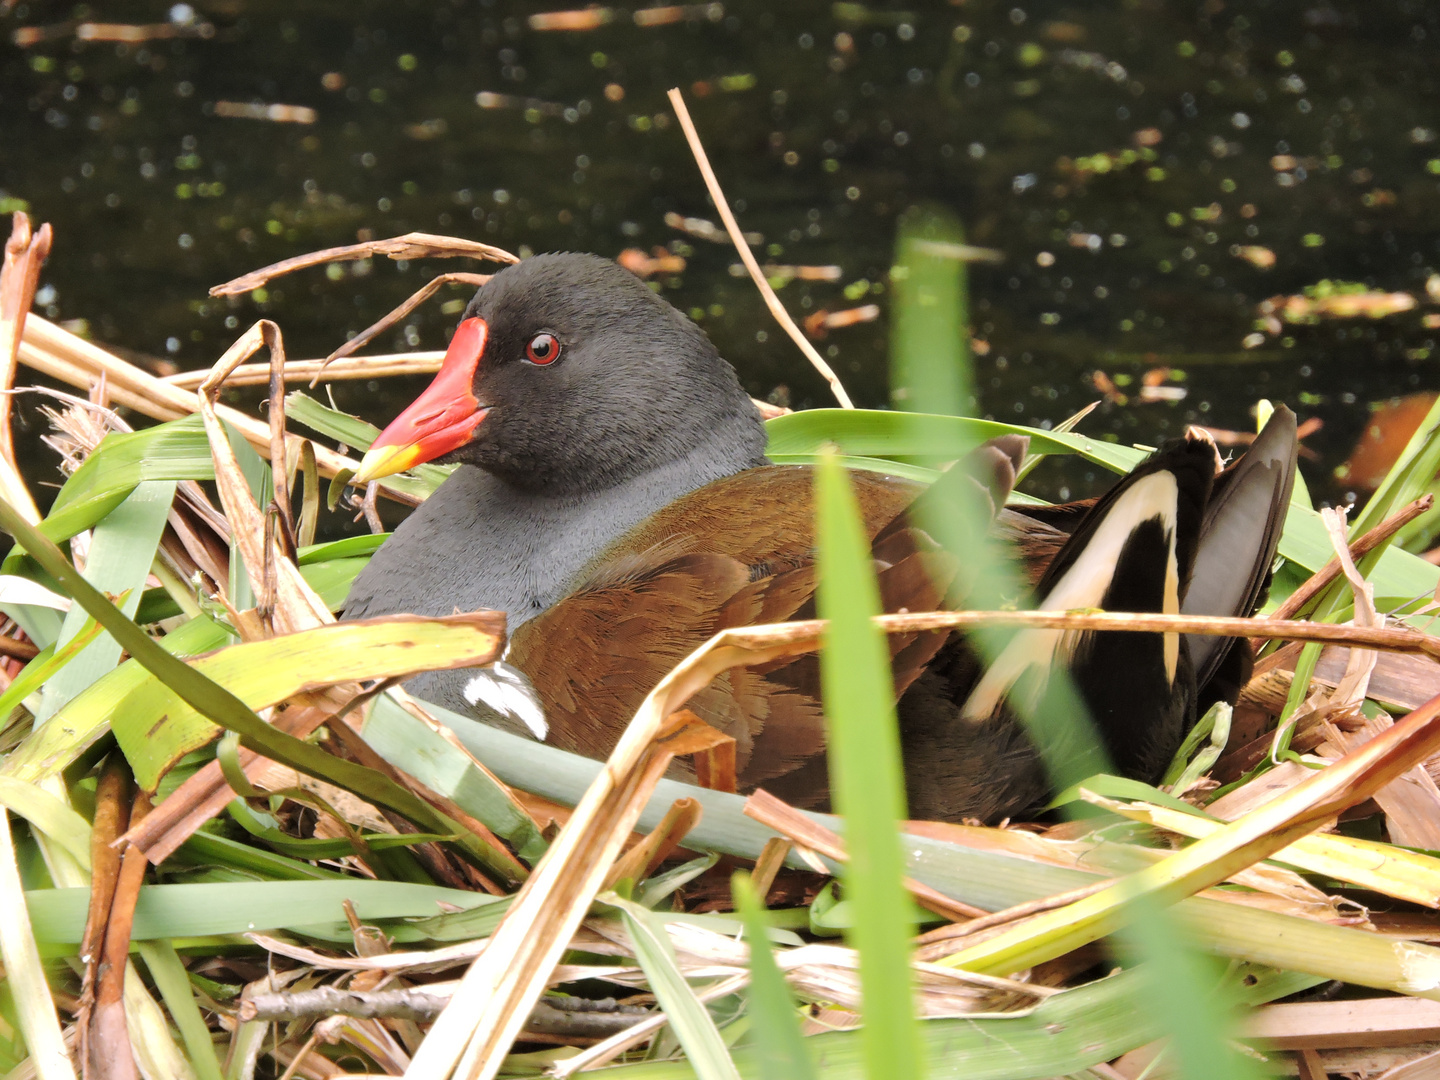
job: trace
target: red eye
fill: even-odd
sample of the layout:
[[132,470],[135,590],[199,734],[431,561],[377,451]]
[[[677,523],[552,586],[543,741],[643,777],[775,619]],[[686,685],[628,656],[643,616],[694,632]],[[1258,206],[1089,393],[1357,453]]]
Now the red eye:
[[526,347],[525,356],[528,361],[536,365],[543,366],[551,364],[559,357],[561,350],[560,344],[553,334],[541,333],[533,337]]

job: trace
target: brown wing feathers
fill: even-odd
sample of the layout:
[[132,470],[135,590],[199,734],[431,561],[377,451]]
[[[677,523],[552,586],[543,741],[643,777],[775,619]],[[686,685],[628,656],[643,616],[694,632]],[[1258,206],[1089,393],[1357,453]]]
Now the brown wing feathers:
[[[812,476],[806,467],[773,466],[740,473],[710,485],[655,514],[592,564],[595,568],[570,595],[514,633],[509,659],[530,677],[544,704],[553,745],[598,757],[611,749],[645,693],[685,656],[723,628],[814,617]],[[970,715],[977,694],[997,673],[982,671],[964,642],[941,631],[889,637],[913,809],[936,817],[1003,816],[1043,793],[1043,771],[1009,710]],[[1172,610],[1177,590],[1183,595],[1200,512],[1208,496],[1214,454],[1200,446],[1151,459],[1096,503],[1077,508],[1003,509],[993,527],[1043,596],[1072,568],[1107,563],[1104,551],[1085,554],[1112,505],[1138,497],[1144,515],[1146,477],[1169,470],[1181,502],[1155,520],[1159,568],[1167,601],[1125,601],[1120,594],[1153,574],[1103,589],[1105,606],[1121,610]],[[806,807],[828,803],[818,657],[810,655],[729,671],[690,701],[692,711],[735,740],[741,791],[759,786]],[[941,608],[956,577],[957,562],[916,524],[918,484],[857,471],[852,479],[868,533],[884,611],[921,611]],[[1183,716],[1193,709],[1195,689],[1186,653],[1177,672],[1168,641],[1152,666],[1162,681],[1140,694],[1164,731],[1149,732],[1132,708],[1108,736],[1120,759],[1160,762]],[[1284,431],[1260,468],[1220,481],[1231,507],[1267,501],[1269,517],[1248,531],[1250,550],[1230,550],[1227,558],[1259,567],[1241,586],[1249,597],[1270,561],[1284,507]],[[928,490],[925,498],[947,497],[956,484],[976,484],[991,507],[1002,507],[1025,447],[1021,441],[986,446]],[[1264,497],[1240,494],[1243,475],[1271,478]],[[1139,521],[1098,546],[1124,541],[1128,552],[1140,541]],[[1079,671],[1081,683],[1110,679],[1113,673]],[[1108,712],[1108,698],[1124,688],[1114,684],[1093,704]],[[1233,511],[1210,531],[1231,535]],[[1092,642],[1079,659],[1083,670],[1096,658]],[[1068,586],[1082,601],[1097,585]],[[1195,469],[1211,471],[1193,484],[1181,478]]]

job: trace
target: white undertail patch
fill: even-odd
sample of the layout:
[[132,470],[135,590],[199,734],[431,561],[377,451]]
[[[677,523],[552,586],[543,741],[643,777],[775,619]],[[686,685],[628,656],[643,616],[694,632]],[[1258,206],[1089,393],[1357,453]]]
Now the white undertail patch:
[[[1168,537],[1169,546],[1163,606],[1165,614],[1178,613],[1178,566],[1175,545],[1178,486],[1173,474],[1163,470],[1137,480],[1113,504],[1083,550],[1039,606],[1039,610],[1062,611],[1099,607],[1109,588],[1118,558],[1129,536],[1141,522],[1158,518]],[[1076,632],[1046,629],[1027,629],[1019,631],[989,668],[966,702],[961,714],[968,719],[982,720],[992,716],[1028,669],[1039,668],[1043,677],[1032,681],[1030,708],[1037,707],[1046,682],[1043,676],[1055,662],[1069,663],[1081,636]],[[1179,635],[1164,633],[1164,660],[1167,678],[1173,686],[1178,660]]]
[[482,669],[466,684],[462,692],[466,701],[472,705],[484,704],[502,715],[522,722],[538,741],[545,741],[548,734],[548,724],[538,694],[529,679],[520,669],[501,660]]

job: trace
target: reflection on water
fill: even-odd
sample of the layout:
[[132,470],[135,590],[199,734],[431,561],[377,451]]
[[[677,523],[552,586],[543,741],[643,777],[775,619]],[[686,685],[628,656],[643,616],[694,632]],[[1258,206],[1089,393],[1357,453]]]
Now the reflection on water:
[[[434,265],[352,264],[284,279],[260,298],[212,302],[206,288],[256,266],[315,248],[417,230],[472,236],[522,251],[586,249],[613,256],[630,247],[667,265],[653,280],[710,333],[753,392],[802,406],[828,403],[824,386],[770,321],[729,247],[668,226],[665,216],[714,217],[663,92],[682,86],[730,198],[770,264],[839,267],[838,279],[792,280],[780,293],[797,317],[832,323],[820,343],[860,404],[885,404],[886,282],[897,215],[920,201],[946,204],[967,224],[969,242],[1004,253],[1001,262],[970,267],[980,412],[1033,424],[1058,420],[1105,393],[1086,430],[1151,443],[1189,422],[1244,429],[1253,399],[1268,395],[1324,420],[1310,481],[1334,498],[1347,491],[1329,476],[1365,423],[1370,402],[1434,387],[1439,308],[1424,287],[1440,262],[1440,112],[1436,108],[1440,8],[1416,2],[1023,5],[967,0],[946,5],[710,3],[648,12],[616,7],[546,22],[528,16],[556,6],[483,2],[319,4],[196,0],[195,4],[14,5],[0,27],[23,42],[0,65],[5,151],[0,157],[0,208],[25,207],[57,229],[40,299],[50,317],[83,321],[94,338],[185,367],[205,366],[260,312],[280,322],[293,356],[322,354],[409,294]],[[1283,298],[1323,282],[1416,298],[1381,313],[1287,321]],[[442,347],[465,297],[454,289],[376,344],[391,349]],[[337,385],[336,402],[383,422],[415,386]],[[816,316],[877,304],[879,319]],[[1086,478],[1074,470],[1051,475],[1052,493]],[[144,32],[92,27],[122,18]]]

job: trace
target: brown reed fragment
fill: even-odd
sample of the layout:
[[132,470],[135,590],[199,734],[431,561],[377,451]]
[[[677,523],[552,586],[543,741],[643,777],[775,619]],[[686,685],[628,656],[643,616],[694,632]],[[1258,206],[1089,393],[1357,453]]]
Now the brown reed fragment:
[[518,257],[503,249],[478,241],[418,232],[411,232],[398,237],[369,241],[319,250],[271,264],[211,288],[208,294],[214,297],[240,295],[264,286],[273,279],[300,270],[335,262],[356,261],[382,254],[394,260],[459,257],[509,264],[519,262]]
[[[415,352],[349,357],[331,362],[326,359],[289,360],[285,365],[284,376],[287,383],[368,379],[396,376],[433,374],[438,371],[445,354],[443,350],[424,350]],[[267,385],[270,377],[269,364],[243,364],[236,367],[225,380],[228,387]],[[195,390],[207,375],[206,369],[198,369],[165,376],[161,381],[184,390]]]
[[[26,320],[19,356],[22,363],[85,392],[103,378],[112,402],[158,421],[178,420],[199,410],[198,397],[128,362],[32,313]],[[237,409],[218,403],[213,406],[216,416],[239,431],[257,452],[269,454],[269,430],[266,424]],[[329,478],[344,470],[354,472],[359,462],[327,447],[316,446],[317,465],[321,473]],[[381,480],[381,490],[388,498],[405,505],[418,505],[419,499],[385,486]]]
[[[85,1075],[96,1080],[138,1080],[139,1076],[127,1028],[123,998],[134,914],[146,868],[146,858],[131,845],[121,858],[108,909],[104,914],[104,933],[95,978],[95,998],[88,1031],[85,1035]],[[142,791],[135,796],[127,817],[132,821],[141,821],[150,808],[149,797]]]
[[739,255],[771,313],[820,375],[826,380],[842,408],[854,408],[854,404],[835,373],[794,322],[769,284],[739,226],[714,173],[679,89],[671,88],[667,95],[676,114],[709,193]]
[[19,472],[14,453],[12,426],[12,402],[9,391],[13,388],[18,365],[18,353],[28,313],[32,305],[41,267],[51,250],[52,234],[48,222],[33,232],[28,215],[17,211],[12,217],[12,232],[5,245],[3,266],[0,270],[0,395],[0,482],[0,494],[33,524],[40,520],[40,514]]
[[766,841],[750,875],[751,883],[763,906],[766,901],[775,879],[793,848],[792,844],[783,837],[773,837]]
[[4,635],[0,635],[0,655],[28,661],[38,654],[38,647],[28,641],[23,641]]
[[386,315],[332,352],[321,364],[310,384],[312,388],[318,383],[321,374],[331,362],[351,355],[407,315],[446,284],[465,284],[479,287],[490,281],[491,275],[455,272],[438,275]]
[[[744,809],[746,815],[774,830],[793,843],[810,849],[838,862],[845,862],[848,857],[843,841],[837,834],[762,789],[752,794],[747,800]],[[903,883],[922,906],[952,921],[981,918],[990,914],[982,909],[951,898],[907,876]]]
[[653,830],[615,862],[607,882],[607,887],[627,878],[637,883],[652,875],[662,862],[677,848],[684,838],[700,821],[702,814],[701,804],[693,798],[682,798],[676,800]]
[[130,815],[134,794],[130,771],[121,754],[111,753],[102,765],[97,779],[91,839],[91,888],[86,921],[78,954],[84,968],[77,1012],[78,1037],[82,1062],[89,1060],[89,1046],[93,1023],[103,1026],[110,1021],[95,1019],[96,993],[107,924],[120,873],[122,853],[110,846],[125,829]]

